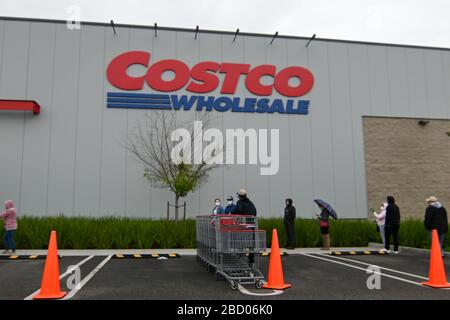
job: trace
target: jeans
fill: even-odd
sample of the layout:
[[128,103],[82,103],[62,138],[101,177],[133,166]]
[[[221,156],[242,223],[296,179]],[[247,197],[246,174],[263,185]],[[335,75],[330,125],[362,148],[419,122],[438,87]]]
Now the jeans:
[[386,250],[390,250],[390,244],[391,236],[393,237],[394,247],[394,251],[398,251],[399,241],[399,226],[386,226],[385,224],[385,246]]
[[380,235],[383,245],[385,245],[385,225],[380,225],[378,226],[380,231],[379,230],[380,234]]
[[[442,256],[444,256],[444,247],[445,235],[447,234],[443,233],[438,233],[438,236],[440,244],[441,252]],[[432,233],[430,233],[430,237],[432,237]]]
[[16,249],[16,245],[14,241],[14,236],[15,230],[7,230],[5,233],[4,237],[4,241],[5,249],[15,251]]

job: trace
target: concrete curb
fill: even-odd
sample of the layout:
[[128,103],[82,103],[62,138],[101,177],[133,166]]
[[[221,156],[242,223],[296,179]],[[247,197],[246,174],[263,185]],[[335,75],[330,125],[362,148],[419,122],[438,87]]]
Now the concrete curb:
[[[194,256],[198,253],[196,249],[116,249],[112,250],[108,249],[100,250],[96,249],[86,250],[66,250],[62,249],[57,251],[60,256],[88,256],[92,255],[97,256],[104,256],[120,254],[126,255],[143,254],[145,255],[150,254],[168,254],[175,253],[181,256]],[[288,254],[305,254],[330,253],[333,251],[349,252],[350,251],[369,251],[374,249],[374,247],[333,247],[328,251],[324,251],[319,248],[297,248],[292,250],[288,250],[284,248],[280,249]],[[38,256],[47,254],[47,250],[30,250],[24,249],[22,250],[18,249],[15,255],[27,255],[31,256],[38,255]],[[267,249],[266,252],[270,253],[271,249]]]
[[[429,249],[418,248],[402,246],[399,246],[400,251],[413,252],[427,253],[427,254],[431,253]],[[379,248],[383,248],[384,246],[380,243],[369,243],[369,246],[372,247]],[[450,256],[450,253],[445,251],[444,250],[444,255],[446,256]]]

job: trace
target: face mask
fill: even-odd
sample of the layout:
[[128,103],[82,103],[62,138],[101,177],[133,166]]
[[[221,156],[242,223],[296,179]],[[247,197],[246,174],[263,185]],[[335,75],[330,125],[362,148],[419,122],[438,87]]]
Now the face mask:
[[229,204],[231,205],[233,202],[234,201],[229,200],[228,203]]
[[219,206],[220,204],[221,203],[217,201],[216,203],[215,201],[216,206]]

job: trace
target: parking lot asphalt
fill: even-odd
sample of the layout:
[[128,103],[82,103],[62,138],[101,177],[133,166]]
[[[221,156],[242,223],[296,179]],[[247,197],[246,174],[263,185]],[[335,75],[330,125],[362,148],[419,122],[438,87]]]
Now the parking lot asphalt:
[[[216,281],[213,273],[209,273],[201,267],[194,256],[184,256],[172,259],[110,259],[104,256],[71,256],[60,259],[61,288],[65,291],[71,291],[66,285],[70,276],[66,271],[69,266],[81,263],[80,269],[83,286],[69,295],[72,300],[99,299],[165,299],[215,300],[290,299],[324,300],[331,299],[428,299],[445,300],[450,299],[450,290],[428,288],[419,284],[428,278],[429,254],[417,252],[404,252],[399,255],[349,256],[336,257],[325,254],[293,254],[282,257],[285,281],[292,284],[291,288],[285,290],[281,293],[266,289],[257,289],[249,284],[238,290],[232,290],[229,281]],[[0,260],[0,299],[23,299],[28,297],[39,289],[45,260]],[[367,286],[368,273],[366,268],[372,265],[381,267],[381,288],[370,290]],[[261,271],[267,277],[269,257],[261,257]],[[450,263],[447,258],[445,262],[446,269],[450,271]]]

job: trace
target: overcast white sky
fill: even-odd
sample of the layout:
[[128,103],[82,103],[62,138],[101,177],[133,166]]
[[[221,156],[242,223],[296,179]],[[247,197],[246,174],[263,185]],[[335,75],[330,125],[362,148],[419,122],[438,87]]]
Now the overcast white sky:
[[235,31],[237,27],[243,32],[267,33],[272,34],[276,31],[285,35],[310,36],[315,33],[321,38],[328,38],[431,46],[450,47],[450,0],[444,0],[282,0],[113,0],[0,0],[0,16],[8,16],[59,19],[68,19],[67,9],[71,4],[81,7],[81,21],[108,22],[112,19],[117,23],[152,25],[156,22],[161,26],[193,28],[197,25],[204,29]]

